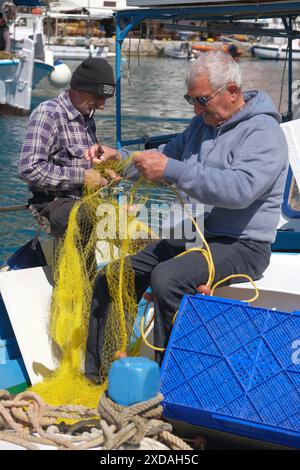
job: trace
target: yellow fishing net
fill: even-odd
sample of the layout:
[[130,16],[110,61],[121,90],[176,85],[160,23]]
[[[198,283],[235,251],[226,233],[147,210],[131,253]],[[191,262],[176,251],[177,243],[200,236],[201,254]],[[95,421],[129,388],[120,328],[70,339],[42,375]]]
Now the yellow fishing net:
[[[135,291],[134,275],[127,257],[136,253],[157,237],[147,225],[136,219],[130,208],[134,207],[138,208],[147,201],[153,189],[153,185],[141,179],[127,188],[124,204],[116,199],[116,195],[119,189],[114,187],[113,181],[107,186],[97,191],[85,190],[85,195],[74,207],[70,215],[67,232],[57,252],[57,258],[54,264],[54,277],[55,285],[52,297],[49,331],[51,339],[59,349],[60,363],[59,368],[42,382],[31,388],[48,403],[54,405],[67,404],[79,404],[95,408],[103,391],[107,388],[107,372],[112,362],[123,352],[137,353],[141,338],[130,343],[137,311],[137,302]],[[106,276],[112,303],[105,329],[103,348],[101,352],[101,385],[95,385],[84,377],[83,367],[93,286],[97,272],[95,261],[95,246],[98,253],[98,262],[119,260],[116,268],[116,263],[107,264]],[[258,296],[258,290],[249,275],[239,274],[231,275],[214,284],[215,270],[210,248],[192,215],[189,215],[203,243],[203,248],[192,248],[177,256],[182,256],[191,251],[201,252],[208,265],[207,293],[213,295],[215,288],[230,279],[243,277],[251,282],[256,291],[255,297],[246,301],[254,301]],[[106,178],[108,170],[122,175],[131,162],[131,158],[124,161],[103,163],[96,168]],[[180,201],[184,204],[176,190],[172,189]],[[141,337],[147,343],[142,331]]]
[[[120,204],[117,199],[113,183],[97,191],[85,190],[84,197],[74,207],[70,215],[67,232],[58,249],[53,271],[55,284],[52,297],[49,330],[51,339],[59,349],[60,363],[59,368],[43,381],[31,388],[47,402],[54,405],[65,404],[81,404],[92,408],[96,407],[100,396],[107,386],[107,370],[119,353],[127,352],[137,311],[137,300],[135,295],[133,271],[126,257],[139,251],[155,236],[147,226],[138,221],[129,209],[133,206],[137,207],[146,199],[145,194],[150,191],[149,185],[141,188],[142,180],[140,180],[127,189],[126,204]],[[109,255],[110,260],[118,260],[118,269],[111,269],[109,264],[107,271],[107,280],[112,302],[112,306],[106,325],[104,345],[102,355],[101,386],[95,385],[84,377],[83,366],[93,285],[97,273],[95,263],[95,247],[97,247],[97,258],[100,263]],[[106,171],[108,167],[121,175],[132,159],[121,162],[106,162],[97,168],[103,177],[107,177]],[[114,218],[116,230],[110,234],[108,226],[104,239],[100,239],[104,232],[99,229],[99,224],[109,225],[110,217]],[[143,236],[135,237],[143,232]]]

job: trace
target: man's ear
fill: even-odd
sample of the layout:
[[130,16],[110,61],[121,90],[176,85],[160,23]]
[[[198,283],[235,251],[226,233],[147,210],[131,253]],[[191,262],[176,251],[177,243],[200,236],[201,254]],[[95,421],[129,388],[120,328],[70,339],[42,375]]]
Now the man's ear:
[[230,94],[237,94],[238,90],[238,88],[236,84],[234,83],[229,83],[227,86],[227,90],[228,90]]
[[227,86],[227,91],[229,92],[231,100],[234,102],[238,96],[239,90],[238,86],[234,83],[229,83]]

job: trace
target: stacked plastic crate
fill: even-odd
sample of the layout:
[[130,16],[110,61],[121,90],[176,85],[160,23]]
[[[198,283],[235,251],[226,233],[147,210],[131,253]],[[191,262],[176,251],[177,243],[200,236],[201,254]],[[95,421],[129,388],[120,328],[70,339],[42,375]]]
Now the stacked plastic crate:
[[282,445],[300,448],[300,312],[289,313],[254,307],[242,302],[196,295],[184,298],[176,320],[162,366],[161,389],[164,396],[165,416],[190,423],[197,426]]

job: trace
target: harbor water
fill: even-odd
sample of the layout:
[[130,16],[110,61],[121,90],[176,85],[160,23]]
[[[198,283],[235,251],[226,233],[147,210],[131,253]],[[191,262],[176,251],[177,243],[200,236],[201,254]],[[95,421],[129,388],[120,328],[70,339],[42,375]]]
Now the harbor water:
[[[158,135],[178,132],[184,128],[193,115],[193,108],[186,103],[183,96],[186,92],[185,79],[187,71],[192,63],[182,60],[175,60],[163,58],[141,58],[140,66],[136,57],[123,63],[122,113],[123,117],[123,139],[134,138],[146,135]],[[18,178],[18,161],[29,117],[4,116],[0,114],[0,207],[24,205],[30,196],[25,183]],[[244,89],[262,89],[270,94],[277,109],[279,105],[284,63],[275,61],[259,61],[248,59],[242,59],[240,63],[244,79]],[[32,238],[37,228],[29,212],[25,210],[16,212],[0,212],[0,265],[4,262],[7,256]],[[115,99],[109,99],[103,112],[99,111],[95,115],[99,141],[111,146],[115,146]],[[51,86],[45,79],[34,92],[32,103],[32,110],[43,100],[56,96],[60,92]],[[284,79],[283,93],[280,111],[284,114],[287,110],[287,97],[286,92],[287,70]],[[298,80],[300,76],[300,63],[296,62],[294,66],[294,80]],[[165,198],[163,190],[153,193],[153,199],[161,201]],[[69,67],[73,70],[80,62],[68,62]]]

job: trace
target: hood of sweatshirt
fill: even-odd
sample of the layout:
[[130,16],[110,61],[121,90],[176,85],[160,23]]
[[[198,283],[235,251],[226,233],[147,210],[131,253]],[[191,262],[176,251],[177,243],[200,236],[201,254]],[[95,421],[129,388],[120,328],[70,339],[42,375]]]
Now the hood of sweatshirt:
[[241,110],[237,112],[231,117],[222,123],[218,127],[219,131],[219,135],[224,133],[233,128],[238,124],[242,122],[250,119],[255,116],[262,114],[272,116],[279,124],[282,121],[281,116],[276,110],[271,97],[262,91],[252,90],[244,93],[244,99],[246,104]]

